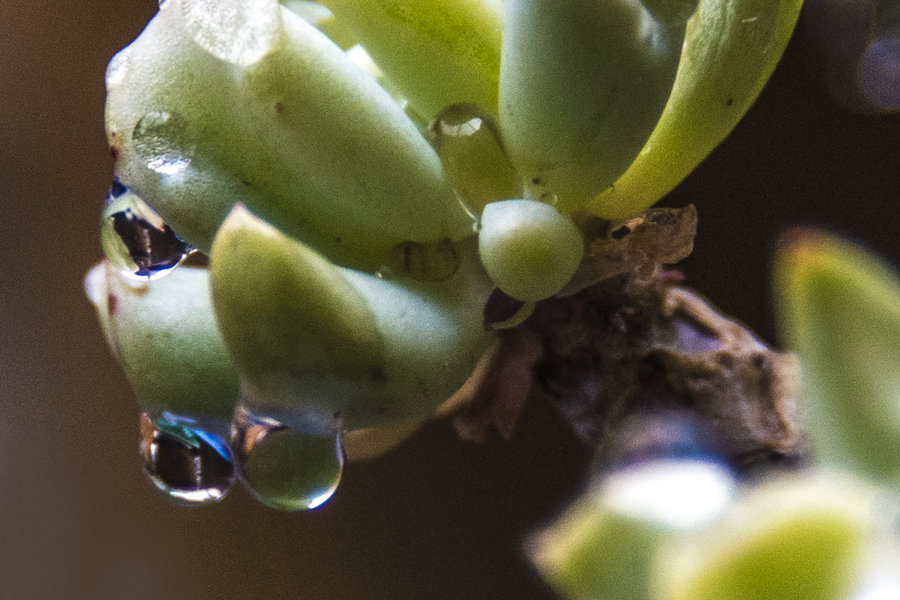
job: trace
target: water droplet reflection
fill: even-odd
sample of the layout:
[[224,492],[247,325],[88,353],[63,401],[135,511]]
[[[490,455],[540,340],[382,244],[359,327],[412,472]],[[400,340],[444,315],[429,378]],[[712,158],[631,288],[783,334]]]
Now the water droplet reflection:
[[146,414],[142,414],[140,425],[140,453],[145,474],[149,479],[170,501],[183,506],[199,506],[218,501],[226,495],[235,480],[234,467],[230,448],[222,437],[200,428],[190,426],[191,419],[181,419],[165,413],[154,421]]
[[144,281],[161,277],[179,264],[193,249],[179,238],[145,202],[114,179],[105,205],[101,221],[101,243],[108,260],[126,277]]
[[519,178],[504,150],[497,125],[491,116],[474,104],[454,104],[442,110],[431,123],[428,132],[429,140],[439,156],[452,183],[460,196],[464,206],[474,217],[478,218],[487,202],[520,197]]
[[460,265],[460,258],[451,240],[442,240],[437,242],[422,243],[416,242],[405,242],[392,247],[390,265],[383,266],[379,271],[384,277],[398,273],[407,274],[414,279],[421,281],[435,282],[449,279],[456,273]]
[[343,471],[344,457],[340,433],[309,433],[293,430],[275,420],[256,415],[239,406],[233,423],[234,450],[241,478],[245,486],[256,499],[269,507],[285,511],[295,511],[316,509],[332,497],[338,486]]
[[186,30],[197,45],[217,58],[238,65],[246,66],[257,62],[275,47],[281,25],[281,15],[278,0],[181,0],[181,6]]
[[175,175],[191,165],[195,144],[190,138],[188,124],[183,118],[176,114],[165,111],[149,111],[136,124],[132,134],[132,138],[135,151],[142,159],[148,168],[162,175]]

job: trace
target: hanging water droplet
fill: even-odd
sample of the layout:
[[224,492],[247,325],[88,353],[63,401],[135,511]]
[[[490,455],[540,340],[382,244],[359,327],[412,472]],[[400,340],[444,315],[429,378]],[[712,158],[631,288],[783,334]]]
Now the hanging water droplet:
[[196,44],[217,58],[238,65],[246,66],[257,62],[273,49],[278,39],[281,26],[281,15],[278,0],[182,0],[181,5],[185,21],[185,28]]
[[381,268],[382,273],[404,273],[417,280],[422,281],[434,282],[447,280],[455,274],[461,264],[459,256],[450,239],[434,242],[425,243],[413,242],[404,242],[393,247],[390,254],[391,264]]
[[286,511],[297,511],[317,508],[331,498],[338,486],[343,471],[344,455],[340,433],[307,433],[291,429],[276,420],[256,415],[239,406],[233,426],[233,445],[241,478],[245,486],[256,499],[269,507]]
[[127,277],[144,281],[161,277],[179,264],[193,249],[180,239],[147,204],[121,184],[118,180],[113,180],[101,220],[101,243],[107,259]]
[[195,144],[191,138],[187,122],[177,114],[164,111],[149,111],[136,124],[132,134],[135,152],[141,157],[148,168],[162,175],[174,175],[188,167],[191,163],[195,148]]
[[441,110],[429,126],[429,139],[442,161],[449,177],[468,211],[477,218],[486,204],[493,201],[520,197],[519,178],[504,150],[497,125],[491,116],[474,104],[455,104]]
[[194,420],[180,418],[165,413],[154,421],[146,414],[142,414],[140,426],[141,433],[140,450],[144,471],[155,487],[164,493],[169,500],[177,504],[187,506],[198,506],[218,501],[227,494],[235,479],[233,460],[230,448],[222,437],[203,429],[189,426]]

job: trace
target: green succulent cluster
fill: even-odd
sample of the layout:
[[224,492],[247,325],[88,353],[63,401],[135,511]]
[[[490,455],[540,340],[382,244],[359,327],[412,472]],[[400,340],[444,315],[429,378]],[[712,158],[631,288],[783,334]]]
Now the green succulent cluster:
[[[157,422],[185,417],[201,431],[208,420],[230,422],[238,404],[261,420],[243,428],[285,428],[311,436],[364,440],[350,454],[409,433],[464,382],[489,341],[481,311],[495,287],[522,301],[538,301],[559,292],[578,268],[585,247],[578,215],[620,219],[649,207],[674,187],[727,135],[757,96],[786,46],[799,12],[801,0],[331,0],[280,4],[275,0],[166,0],[141,35],[112,59],[107,71],[106,129],[120,186],[104,216],[104,246],[110,259],[89,273],[88,288],[107,338],[135,390],[141,409]],[[181,266],[163,279],[136,252],[169,231],[210,258],[208,268]],[[295,472],[284,485],[302,495],[304,486],[319,490],[320,476],[276,455]],[[275,501],[279,508],[309,507],[313,502]],[[251,490],[272,489],[268,482],[254,484],[242,473]],[[280,492],[259,492],[260,499],[279,497]]]

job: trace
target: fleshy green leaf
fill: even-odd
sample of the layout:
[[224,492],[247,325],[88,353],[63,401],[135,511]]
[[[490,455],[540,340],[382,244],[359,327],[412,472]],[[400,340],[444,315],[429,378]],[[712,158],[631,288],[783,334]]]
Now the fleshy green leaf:
[[866,486],[832,477],[778,479],[754,490],[733,505],[724,519],[696,535],[673,538],[663,547],[656,567],[653,599],[662,600],[843,600],[853,584],[873,513],[872,497]]
[[142,411],[156,415],[166,410],[176,414],[214,417],[230,421],[238,396],[238,376],[226,350],[213,315],[208,288],[208,272],[204,269],[180,267],[163,278],[144,284],[137,284],[122,277],[110,263],[105,261],[92,268],[86,279],[86,290],[95,307],[108,342],[134,390]]
[[587,496],[569,508],[563,518],[539,538],[532,557],[542,574],[552,586],[566,597],[575,600],[613,599],[618,600],[646,600],[648,592],[648,576],[661,532],[651,524],[612,511],[595,497]]
[[436,154],[396,101],[319,30],[272,0],[168,1],[136,41],[113,58],[107,73],[107,134],[117,157],[116,172],[124,184],[135,191],[187,242],[207,251],[218,226],[234,203],[243,203],[280,228],[341,263],[376,268],[384,253],[397,243],[463,237],[471,233],[471,220],[458,204]]
[[[628,168],[651,134],[665,106],[675,79],[689,10],[666,10],[654,15],[637,0],[507,0],[500,77],[500,125],[513,163],[519,169],[521,176],[535,188],[534,197],[544,193],[557,198],[562,211],[576,209],[609,186]],[[685,3],[656,2],[656,9],[684,7]],[[673,17],[680,13],[681,23]]]
[[532,549],[532,558],[546,579],[567,597],[576,600],[644,600],[649,597],[651,575],[659,544],[670,535],[704,526],[718,516],[732,498],[734,483],[731,473],[719,464],[705,460],[659,459],[636,464],[610,473],[570,507],[561,519],[538,537]]
[[339,418],[346,430],[379,426],[417,416],[427,416],[465,381],[487,341],[479,318],[490,287],[471,253],[450,279],[418,282],[398,273],[394,280],[336,266],[301,242],[292,239],[237,206],[223,225],[213,245],[211,260],[213,303],[227,347],[246,381],[253,406],[290,425],[293,417],[327,423]]
[[800,354],[808,403],[809,424],[818,455],[826,462],[857,470],[900,484],[900,322],[900,278],[895,271],[875,257],[840,239],[816,232],[807,232],[799,235],[780,250],[776,264],[776,288],[780,320],[788,345]]
[[322,0],[334,12],[339,21],[354,31],[362,44],[396,87],[425,118],[430,120],[442,109],[455,103],[474,103],[492,115],[497,115],[497,85],[499,74],[502,22],[502,3],[498,0]]
[[803,0],[701,0],[697,11],[688,23],[684,47],[673,89],[658,124],[634,162],[611,188],[601,193],[584,208],[603,218],[626,218],[649,207],[668,193],[696,167],[732,130],[759,94],[782,55],[794,28]]

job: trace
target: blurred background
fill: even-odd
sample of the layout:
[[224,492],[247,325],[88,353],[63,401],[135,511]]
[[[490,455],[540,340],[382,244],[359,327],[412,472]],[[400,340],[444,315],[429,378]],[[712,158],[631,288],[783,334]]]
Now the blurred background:
[[[7,599],[212,599],[290,597],[309,599],[543,599],[552,597],[524,560],[520,546],[537,527],[548,522],[577,492],[589,459],[549,409],[532,402],[511,443],[492,442],[479,446],[457,442],[448,423],[433,424],[388,457],[348,467],[335,498],[319,510],[304,514],[281,514],[257,504],[239,489],[216,506],[195,510],[172,507],[144,480],[137,457],[138,411],[125,380],[105,346],[81,283],[84,273],[100,256],[98,221],[112,169],[103,129],[104,67],[111,56],[140,32],[157,8],[151,0],[32,1],[0,0],[0,254],[5,272],[0,285],[0,597]],[[860,117],[844,111],[824,94],[800,43],[795,40],[764,94],[732,136],[665,202],[673,206],[695,202],[701,215],[695,255],[682,264],[690,284],[773,341],[768,268],[776,238],[790,225],[819,225],[848,235],[900,263],[900,116]]]

